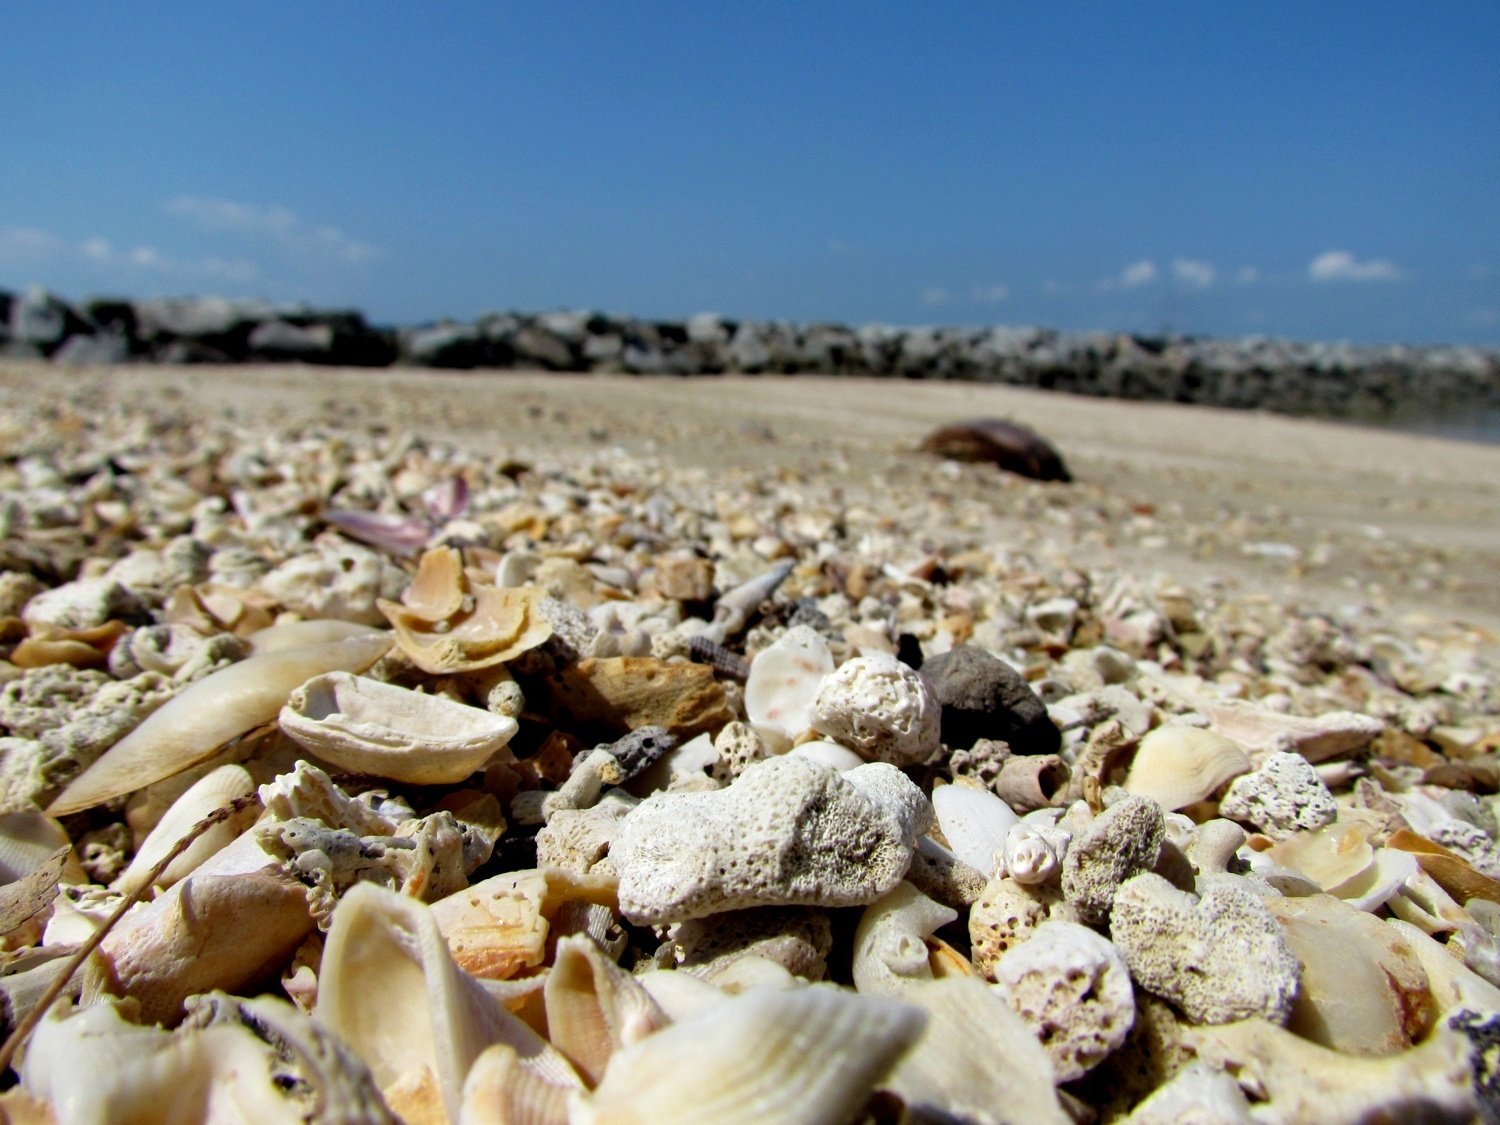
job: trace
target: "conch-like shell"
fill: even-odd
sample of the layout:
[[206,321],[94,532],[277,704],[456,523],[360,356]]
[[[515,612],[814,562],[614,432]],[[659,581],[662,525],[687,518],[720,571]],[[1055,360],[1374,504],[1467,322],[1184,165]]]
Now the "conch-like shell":
[[383,633],[356,635],[340,641],[269,652],[246,659],[196,681],[152,714],[111,748],[63,791],[46,811],[54,817],[76,812],[137,790],[208,759],[225,742],[274,719],[292,690],[310,677],[335,670],[352,671],[369,666],[389,648],[389,637]]
[[1205,729],[1178,725],[1157,728],[1142,738],[1122,786],[1129,792],[1156,800],[1165,810],[1172,811],[1202,801],[1227,781],[1252,769],[1249,757],[1239,745],[1224,736]]
[[509,1043],[528,1067],[566,1084],[577,1082],[567,1061],[454,963],[427,905],[369,883],[359,883],[345,894],[335,911],[322,958],[315,1018],[343,1038],[367,1064],[391,1107],[407,1121],[425,1114],[456,1120],[463,1098],[463,1082],[476,1058],[493,1043]]
[[452,784],[464,779],[508,743],[519,727],[514,719],[451,700],[343,672],[335,672],[313,677],[291,693],[278,718],[283,733],[320,758],[350,772],[415,784]]
[[907,985],[934,977],[927,940],[940,927],[956,920],[959,912],[928,898],[908,882],[903,881],[881,899],[865,908],[855,932],[852,973],[856,988],[862,994],[901,995]]
[[422,553],[416,576],[398,603],[378,599],[376,605],[393,625],[399,646],[419,669],[434,674],[450,674],[495,666],[508,661],[548,640],[553,628],[536,608],[542,592],[532,587],[496,587],[469,579],[457,550],[441,546]]
[[920,1036],[927,1020],[920,1008],[879,997],[867,997],[821,985],[784,991],[758,989],[728,998],[613,1055],[604,1078],[592,1096],[575,1095],[570,1125],[701,1125],[761,1125],[766,1122],[801,1123],[839,1122],[852,1118],[890,1067]]

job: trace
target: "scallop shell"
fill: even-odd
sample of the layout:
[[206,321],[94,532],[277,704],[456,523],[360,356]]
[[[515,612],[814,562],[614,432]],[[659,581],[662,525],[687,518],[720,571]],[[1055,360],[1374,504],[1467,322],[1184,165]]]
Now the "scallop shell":
[[576,1095],[570,1120],[573,1125],[698,1125],[709,1120],[719,1125],[760,1125],[765,1122],[837,1122],[852,1118],[890,1067],[920,1036],[927,1020],[921,1009],[881,997],[867,997],[821,985],[787,991],[755,990],[727,998],[615,1054],[593,1096]]
[[[175,801],[139,846],[130,864],[113,885],[113,889],[129,893],[145,885],[145,878],[156,865],[202,818],[242,796],[255,791],[255,784],[248,770],[238,764],[229,764],[216,769],[197,781]],[[214,854],[227,845],[256,819],[261,810],[253,804],[237,816],[215,825],[203,833],[163,871],[156,884],[167,888],[184,878]]]
[[444,784],[461,782],[506,745],[519,727],[514,719],[446,699],[344,672],[333,672],[311,678],[290,694],[278,720],[283,733],[320,758],[350,772],[415,784]]
[[1225,782],[1252,769],[1249,757],[1238,744],[1212,731],[1186,726],[1166,726],[1149,732],[1141,741],[1123,784],[1128,792],[1153,799],[1169,812],[1206,799]]
[[225,742],[274,719],[292,690],[309,678],[330,671],[363,669],[380,657],[390,645],[385,633],[356,635],[340,641],[270,652],[249,658],[196,681],[148,717],[89,767],[64,790],[46,811],[55,817],[86,809],[134,791],[206,760]]
[[934,788],[931,800],[941,829],[951,851],[961,860],[988,877],[997,869],[997,851],[1002,857],[1009,831],[1020,820],[1004,801],[987,790],[960,783]]

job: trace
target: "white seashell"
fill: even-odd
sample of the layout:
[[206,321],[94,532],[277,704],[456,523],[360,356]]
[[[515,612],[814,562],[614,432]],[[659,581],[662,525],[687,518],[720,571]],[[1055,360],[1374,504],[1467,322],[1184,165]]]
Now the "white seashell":
[[[71,841],[57,821],[32,808],[0,814],[0,885],[11,883],[36,870],[61,848],[69,848]],[[65,880],[83,882],[87,881],[71,852],[64,873]]]
[[253,656],[296,648],[326,644],[358,637],[381,635],[383,631],[368,625],[334,619],[317,619],[281,623],[256,631],[245,638]]
[[[488,994],[483,986],[456,966],[427,905],[367,882],[351,887],[336,907],[322,958],[315,1018],[344,1040],[365,1061],[395,1112],[410,1119],[412,1107],[458,1117],[466,1074],[486,1047],[504,1041],[542,1072],[566,1083],[573,1072],[562,1056]],[[441,1106],[430,1105],[434,1090]]]
[[[242,796],[254,792],[256,787],[249,771],[240,765],[230,764],[218,768],[201,778],[174,802],[141,844],[131,862],[113,885],[114,889],[128,894],[144,886],[146,877],[162,858],[204,817]],[[213,855],[229,844],[259,816],[260,808],[253,805],[202,833],[158,878],[156,885],[165,889],[186,877]]]
[[339,671],[313,677],[291,692],[277,719],[283,732],[311,753],[347,771],[415,784],[449,784],[464,780],[508,743],[519,727],[514,719],[447,699]]
[[1415,954],[1427,976],[1428,986],[1442,1016],[1463,1009],[1483,1013],[1500,1013],[1500,988],[1483,978],[1453,955],[1452,950],[1413,924],[1397,919],[1388,919],[1385,924],[1393,929]]
[[1346,711],[1332,712],[1313,718],[1286,714],[1234,701],[1206,703],[1199,708],[1208,718],[1213,728],[1258,756],[1274,752],[1294,752],[1314,763],[1357,752],[1365,747],[1384,730],[1384,723],[1368,716]]
[[851,1119],[895,1060],[920,1036],[927,1020],[920,1008],[879,997],[867,997],[817,984],[789,991],[757,990],[730,997],[613,1055],[603,1080],[591,1096],[575,1095],[569,1125],[701,1125],[761,1125],[766,1122],[817,1124]]
[[657,969],[638,974],[637,980],[672,1022],[679,1022],[724,999],[725,991],[718,986],[690,973],[675,970]]
[[744,692],[744,702],[747,718],[758,729],[767,728],[791,739],[807,729],[811,719],[812,706],[823,680],[834,668],[832,653],[823,637],[808,626],[794,626],[773,644],[757,653],[752,661]]
[[1368,842],[1379,826],[1381,818],[1360,810],[1344,808],[1335,823],[1316,830],[1296,832],[1261,853],[1276,863],[1299,871],[1316,882],[1325,890],[1347,883],[1366,871],[1374,863],[1374,849]]
[[[1432,934],[1457,930],[1475,921],[1429,873],[1420,869],[1415,854],[1401,852],[1392,848],[1382,848],[1377,855],[1377,865],[1390,854],[1391,877],[1404,875],[1392,896],[1383,901],[1395,916]],[[1405,856],[1411,861],[1409,866],[1394,857]]]
[[1380,848],[1373,851],[1372,862],[1359,873],[1333,886],[1326,888],[1327,892],[1361,910],[1374,911],[1391,903],[1407,882],[1417,877],[1420,873],[1415,855],[1392,848]]
[[837,770],[842,773],[866,764],[866,760],[853,751],[835,742],[819,740],[799,744],[787,752],[788,756],[802,757]]
[[1041,1125],[1067,1125],[1072,1120],[1062,1109],[1055,1094],[1053,1064],[1031,1030],[995,991],[975,979],[954,978],[910,983],[901,998],[920,1006],[928,1015],[927,1031],[880,1085],[897,1093],[920,1120],[960,1120],[985,1125],[1008,1125],[1013,1122]]
[[1249,757],[1238,744],[1212,731],[1180,725],[1162,727],[1147,733],[1141,741],[1123,784],[1127,792],[1156,800],[1166,811],[1176,810],[1205,799],[1226,782],[1252,768]]
[[1007,835],[1019,818],[1001,799],[987,790],[963,784],[954,784],[934,788],[932,802],[942,832],[954,855],[989,878],[997,869],[997,852],[1002,860]]
[[567,1125],[569,1097],[581,1087],[577,1081],[556,1080],[527,1067],[516,1048],[507,1043],[496,1043],[488,1047],[477,1057],[464,1080],[457,1125]]
[[927,939],[940,927],[956,920],[959,912],[928,898],[908,882],[903,881],[882,898],[865,908],[855,932],[852,971],[855,987],[862,994],[900,995],[907,983],[933,979]]
[[208,759],[225,742],[273,719],[293,689],[312,676],[335,670],[352,670],[366,667],[380,657],[389,646],[389,635],[371,632],[331,643],[275,651],[251,657],[195,682],[149,716],[74,780],[50,806],[47,813],[57,816],[79,811],[134,791]]
[[614,1051],[634,1044],[669,1023],[667,1015],[631,975],[607,959],[593,939],[578,934],[558,941],[555,959],[543,987],[549,1040],[572,1061],[589,1085],[598,1084]]
[[1023,884],[1038,884],[1047,882],[1060,875],[1061,859],[1054,844],[1041,829],[1019,822],[1008,831],[1004,847],[1004,870],[1010,877]]

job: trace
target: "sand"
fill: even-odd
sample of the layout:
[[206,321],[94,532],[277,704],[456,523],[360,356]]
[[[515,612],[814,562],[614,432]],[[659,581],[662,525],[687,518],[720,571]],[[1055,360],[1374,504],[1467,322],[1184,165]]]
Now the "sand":
[[[710,470],[775,467],[792,474],[879,475],[897,489],[908,479],[931,489],[930,457],[915,450],[929,429],[963,417],[994,416],[1025,422],[1058,446],[1078,481],[1044,487],[1064,544],[1081,566],[1106,562],[1146,574],[1292,600],[1312,608],[1476,626],[1486,648],[1500,636],[1500,447],[1347,425],[1195,406],[1117,402],[1011,387],[850,378],[742,376],[684,379],[510,372],[442,373],[404,369],[352,370],[289,366],[79,369],[10,361],[0,363],[0,406],[24,397],[87,407],[157,402],[191,413],[232,418],[247,428],[325,423],[376,425],[523,457],[611,448]],[[1002,514],[1015,492],[991,466],[964,466],[941,477],[955,495],[990,494]]]

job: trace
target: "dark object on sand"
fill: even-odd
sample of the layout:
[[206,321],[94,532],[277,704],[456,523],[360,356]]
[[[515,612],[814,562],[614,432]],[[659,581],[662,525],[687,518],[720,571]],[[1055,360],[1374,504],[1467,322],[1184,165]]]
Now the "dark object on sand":
[[991,462],[1006,470],[1035,480],[1069,482],[1073,479],[1057,450],[1047,441],[1028,427],[1007,420],[981,418],[946,425],[931,433],[922,444],[921,449],[954,460]]

